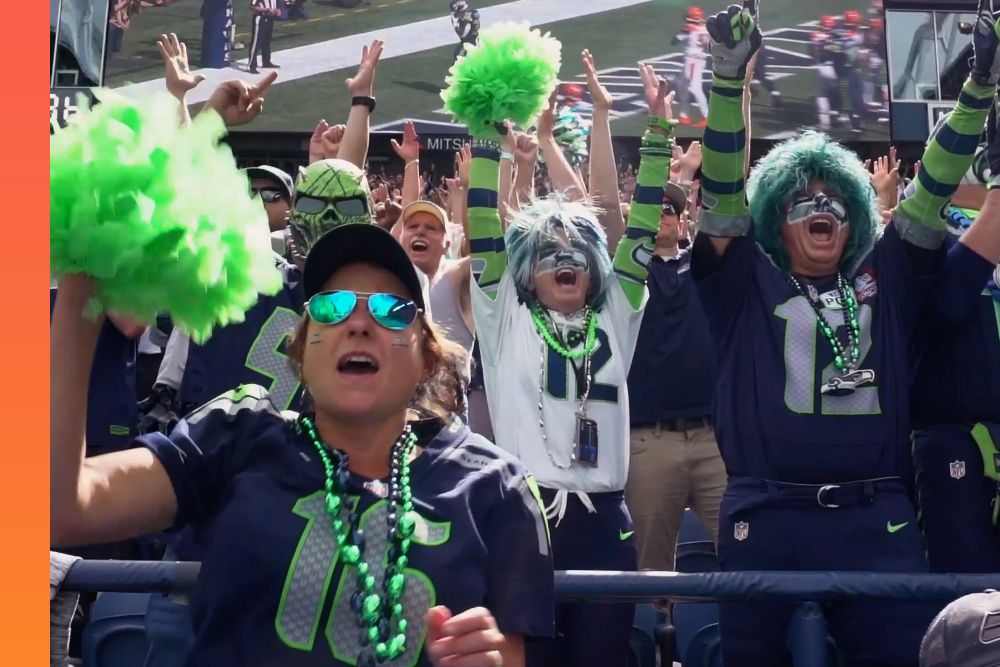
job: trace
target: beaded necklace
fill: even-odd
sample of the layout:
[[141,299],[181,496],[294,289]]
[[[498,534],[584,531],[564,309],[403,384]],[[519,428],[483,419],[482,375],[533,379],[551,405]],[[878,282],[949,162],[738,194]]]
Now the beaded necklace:
[[596,313],[588,307],[585,317],[586,338],[583,347],[578,350],[570,350],[557,338],[555,332],[541,311],[541,308],[537,302],[531,306],[531,315],[537,330],[543,342],[541,349],[539,368],[539,393],[537,406],[543,446],[550,461],[554,467],[564,470],[572,468],[577,459],[577,442],[572,449],[569,464],[560,463],[554,456],[548,441],[545,425],[543,407],[545,380],[545,366],[547,347],[551,349],[565,358],[572,361],[583,357],[584,363],[585,390],[582,395],[579,415],[586,418],[586,405],[592,383],[591,356],[597,344],[596,329]]
[[810,297],[796,278],[789,274],[788,279],[791,284],[811,305],[816,315],[819,327],[833,349],[835,366],[841,374],[849,373],[857,368],[860,358],[860,325],[858,317],[858,303],[852,288],[839,271],[837,275],[838,293],[839,298],[844,307],[845,313],[844,317],[848,332],[848,341],[846,349],[841,343],[834,329],[827,320],[822,311],[822,304],[817,300]]
[[577,350],[570,350],[559,341],[553,329],[541,311],[541,307],[536,301],[531,308],[531,315],[537,331],[545,343],[556,352],[567,359],[574,360],[590,356],[596,347],[597,342],[596,335],[597,320],[595,312],[588,307],[585,317],[585,323],[586,337],[584,346]]
[[408,424],[392,448],[390,460],[389,508],[386,523],[388,534],[388,548],[381,595],[375,591],[376,579],[371,572],[371,565],[363,560],[365,540],[356,512],[348,508],[346,499],[350,474],[347,454],[340,450],[331,450],[321,441],[311,418],[303,416],[299,420],[317,451],[325,470],[326,512],[331,518],[340,558],[346,565],[355,567],[357,574],[357,591],[352,595],[351,603],[362,629],[360,643],[365,648],[356,663],[366,666],[393,660],[405,654],[407,625],[402,602],[406,581],[403,573],[408,563],[407,554],[415,527],[410,479],[410,461],[417,439]]

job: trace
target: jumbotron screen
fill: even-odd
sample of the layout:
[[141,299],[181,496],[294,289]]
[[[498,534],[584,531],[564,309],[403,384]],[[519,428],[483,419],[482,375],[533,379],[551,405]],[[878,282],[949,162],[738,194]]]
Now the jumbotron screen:
[[[193,105],[203,102],[219,82],[238,77],[253,79],[277,65],[278,79],[268,92],[264,114],[244,129],[256,131],[311,131],[320,118],[341,123],[349,107],[344,81],[354,73],[363,45],[378,37],[386,43],[375,81],[378,106],[372,121],[374,130],[399,131],[405,119],[414,120],[421,135],[462,133],[444,110],[439,94],[460,44],[461,17],[455,18],[448,0],[112,0],[104,84],[135,95],[163,89],[163,66],[155,41],[160,34],[173,32],[186,43],[192,68],[207,78],[188,98]],[[468,8],[477,12],[481,29],[500,21],[523,20],[556,36],[563,44],[562,85],[565,102],[587,117],[590,107],[579,53],[586,47],[594,54],[602,81],[615,98],[612,131],[616,136],[641,134],[646,109],[636,61],[651,63],[677,93],[673,113],[682,120],[679,136],[699,136],[703,131],[711,68],[704,18],[728,4],[691,4],[686,0],[468,0]],[[779,139],[803,127],[822,127],[839,139],[885,141],[890,137],[881,5],[867,5],[872,0],[826,0],[822,3],[797,0],[762,0],[760,12],[766,43],[753,95],[752,137]],[[252,4],[274,7],[263,22]],[[249,72],[251,51],[257,75]]]

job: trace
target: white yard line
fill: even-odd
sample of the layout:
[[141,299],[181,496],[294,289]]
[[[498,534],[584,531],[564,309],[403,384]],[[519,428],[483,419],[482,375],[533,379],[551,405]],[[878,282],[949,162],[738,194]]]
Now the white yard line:
[[[400,57],[448,45],[457,45],[458,41],[448,15],[405,25],[382,29],[275,52],[272,59],[281,66],[275,85],[328,72],[356,66],[363,47],[376,38],[386,41],[382,60]],[[615,10],[646,3],[650,0],[517,0],[511,2],[480,9],[482,27],[504,21],[528,21],[535,26]],[[206,100],[219,83],[245,74],[245,58],[237,68],[213,69],[199,69],[194,72],[205,76],[206,80],[187,97],[190,105]],[[128,96],[145,96],[163,91],[165,87],[163,78],[121,87],[117,91]]]

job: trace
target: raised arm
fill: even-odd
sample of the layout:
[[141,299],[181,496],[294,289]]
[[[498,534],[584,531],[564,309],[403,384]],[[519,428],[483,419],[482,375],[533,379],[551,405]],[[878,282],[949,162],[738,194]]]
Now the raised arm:
[[178,101],[180,125],[188,125],[192,120],[187,106],[186,95],[206,78],[199,74],[195,75],[190,72],[186,44],[180,41],[174,33],[161,35],[156,42],[165,66],[165,81],[168,92]]
[[700,232],[708,236],[717,254],[723,254],[732,238],[747,235],[751,221],[745,193],[746,147],[746,127],[744,118],[745,82],[750,60],[760,47],[762,38],[747,4],[742,7],[731,5],[727,10],[709,18],[706,25],[711,40],[710,45],[713,67],[713,83],[709,101],[709,112],[703,140],[703,157],[701,186],[703,197]]
[[391,144],[394,151],[404,164],[404,178],[401,204],[404,208],[409,204],[419,199],[420,193],[419,170],[419,157],[420,147],[419,138],[412,122],[408,120],[404,125],[403,140],[401,144],[392,139]]
[[[474,137],[471,155],[470,178],[467,199],[467,216],[469,223],[469,244],[474,270],[479,288],[492,299],[496,299],[500,281],[506,269],[507,259],[503,232],[498,207],[501,137],[497,134]],[[512,131],[508,124],[507,132]]]
[[1000,262],[1000,127],[998,127],[998,116],[995,102],[991,109],[987,125],[987,143],[986,156],[992,176],[989,185],[989,189],[982,209],[970,228],[961,237],[960,242],[995,266]]
[[346,86],[351,99],[351,106],[345,131],[341,144],[339,157],[348,161],[363,169],[369,146],[369,118],[374,106],[373,90],[375,71],[383,49],[383,41],[375,39],[370,45],[363,47],[361,61],[355,76],[346,80]]
[[607,234],[609,251],[614,253],[625,230],[625,223],[619,203],[618,176],[614,154],[610,124],[610,113],[614,99],[604,86],[599,82],[593,57],[587,49],[581,54],[589,91],[593,102],[593,110],[589,164],[589,174],[590,193],[594,203],[602,209],[600,218]]
[[586,188],[577,173],[569,163],[554,137],[555,114],[557,102],[557,92],[553,91],[547,108],[543,111],[538,120],[538,141],[543,154],[550,179],[555,190],[561,193],[570,200],[583,200],[586,196]]
[[515,153],[516,169],[514,188],[512,193],[510,206],[515,211],[519,209],[522,203],[528,202],[534,197],[535,171],[538,155],[538,143],[536,137],[529,133],[518,133],[516,139],[516,149]]
[[613,264],[616,276],[632,307],[637,310],[641,307],[648,273],[648,265],[655,247],[655,237],[658,230],[665,183],[667,179],[672,151],[672,131],[675,123],[672,119],[670,97],[666,94],[666,82],[657,76],[651,66],[640,64],[639,69],[647,100],[650,115],[640,148],[641,157],[636,186],[631,203],[627,228],[615,252]]
[[83,312],[94,293],[90,280],[82,276],[64,276],[60,281],[50,332],[50,540],[53,547],[61,547],[110,542],[164,529],[172,523],[177,507],[177,500],[166,471],[149,449],[138,448],[85,459],[85,441],[88,387],[92,363],[102,322],[84,317]]

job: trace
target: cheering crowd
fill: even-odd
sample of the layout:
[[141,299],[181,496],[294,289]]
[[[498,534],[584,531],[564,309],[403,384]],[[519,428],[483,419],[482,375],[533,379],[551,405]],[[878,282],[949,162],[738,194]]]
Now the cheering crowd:
[[[351,108],[344,124],[319,123],[310,141],[308,163],[295,177],[266,164],[244,171],[252,194],[267,216],[272,254],[282,284],[204,341],[161,318],[156,324],[113,314],[96,321],[83,315],[98,278],[64,274],[52,288],[52,546],[61,552],[121,556],[152,534],[167,540],[170,558],[202,561],[186,665],[626,665],[633,604],[554,604],[553,570],[672,570],[681,516],[691,506],[716,542],[721,568],[730,571],[1000,572],[1000,191],[991,186],[974,222],[949,204],[984,134],[990,172],[1000,175],[1000,140],[994,103],[1000,78],[1000,33],[993,15],[981,12],[974,38],[975,60],[956,107],[933,129],[914,180],[901,183],[893,154],[870,165],[824,135],[808,131],[775,147],[750,169],[746,115],[754,64],[763,40],[751,9],[734,5],[704,21],[713,67],[704,138],[682,149],[673,139],[672,93],[650,65],[638,64],[649,115],[637,171],[619,169],[610,136],[611,100],[589,51],[580,54],[594,108],[586,169],[572,165],[556,135],[555,95],[531,127],[496,118],[470,125],[471,143],[456,154],[454,175],[436,181],[419,172],[420,142],[411,123],[392,147],[403,168],[366,174],[375,74],[383,44],[373,40],[345,88]],[[922,637],[941,605],[846,600],[825,608],[829,629],[847,665],[916,665]],[[721,641],[726,665],[790,665],[786,636],[792,604],[733,602],[721,605]],[[217,113],[229,128],[251,122],[261,111],[273,71],[254,84],[231,80],[219,86],[200,113]],[[180,124],[190,123],[185,98],[196,85],[183,44],[170,34],[159,41]],[[554,193],[537,192],[540,156]],[[456,69],[487,47],[462,46]],[[150,385],[148,397],[136,406],[136,382]]]

